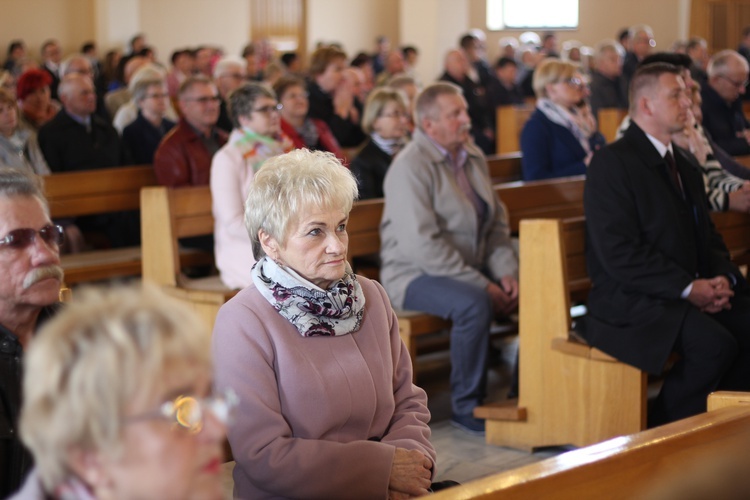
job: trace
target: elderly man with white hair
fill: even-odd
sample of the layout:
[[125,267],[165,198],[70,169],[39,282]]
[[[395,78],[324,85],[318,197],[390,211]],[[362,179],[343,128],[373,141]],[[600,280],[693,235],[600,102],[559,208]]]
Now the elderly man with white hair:
[[471,122],[466,101],[460,87],[448,82],[439,82],[426,87],[416,101],[416,130],[410,143],[396,155],[387,172],[383,186],[385,204],[381,227],[381,280],[395,308],[415,310],[437,315],[452,321],[450,337],[451,359],[452,424],[472,434],[484,434],[484,422],[473,417],[473,409],[482,403],[486,393],[489,334],[492,318],[506,316],[516,310],[518,302],[517,255],[510,237],[507,212],[493,189],[484,155],[470,139]]
[[703,114],[703,127],[717,144],[728,153],[733,156],[738,156],[750,154],[750,132],[748,128],[750,124],[744,115],[742,106],[741,97],[745,94],[748,81],[749,67],[747,60],[734,50],[724,50],[715,54],[710,60],[708,66],[708,84],[702,90],[703,103],[701,107]]
[[594,116],[597,116],[598,110],[604,108],[628,109],[627,91],[622,76],[622,66],[623,62],[622,55],[624,51],[621,45],[614,40],[603,40],[597,44],[595,51],[595,69],[591,70],[590,97],[590,102]]
[[233,128],[232,121],[227,110],[228,97],[231,92],[239,87],[245,82],[247,73],[247,66],[245,60],[237,57],[228,56],[219,60],[214,67],[213,78],[221,99],[220,104],[219,118],[216,124],[217,127],[229,133]]
[[63,237],[62,228],[52,223],[46,201],[42,193],[40,179],[30,173],[3,166],[0,170],[0,259],[0,320],[0,471],[0,497],[5,498],[19,487],[31,464],[30,456],[18,439],[17,421],[21,403],[21,373],[25,352],[39,325],[54,313],[63,276],[59,258],[59,247]]

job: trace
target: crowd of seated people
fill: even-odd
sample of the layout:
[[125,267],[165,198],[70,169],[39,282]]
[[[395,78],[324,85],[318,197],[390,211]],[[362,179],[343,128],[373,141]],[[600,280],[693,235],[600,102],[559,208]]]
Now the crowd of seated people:
[[[653,61],[654,35],[648,25],[629,28],[625,47],[611,39],[599,42],[594,50],[577,43],[566,43],[560,51],[555,33],[502,40],[500,57],[493,65],[487,58],[486,38],[476,29],[460,38],[445,55],[443,82],[420,121],[414,118],[420,85],[413,72],[417,50],[393,49],[380,37],[376,54],[360,54],[351,59],[341,47],[325,44],[311,53],[309,68],[302,68],[297,54],[284,54],[276,61],[266,45],[249,45],[235,58],[209,46],[174,51],[169,71],[157,62],[143,35],[135,36],[125,56],[115,52],[99,63],[91,46],[82,53],[64,55],[58,42],[51,39],[42,44],[39,66],[31,62],[23,44],[12,43],[1,82],[13,92],[0,90],[0,165],[43,174],[152,163],[159,183],[168,187],[210,186],[216,227],[211,244],[224,285],[233,289],[269,286],[266,277],[286,288],[302,284],[312,296],[336,283],[354,287],[349,296],[369,297],[367,308],[380,307],[384,291],[365,283],[358,292],[346,273],[320,271],[304,258],[307,241],[295,231],[306,229],[311,239],[332,241],[320,255],[337,254],[345,243],[335,242],[342,219],[350,207],[311,206],[322,218],[306,228],[296,228],[305,218],[295,213],[271,226],[253,226],[261,235],[258,241],[248,239],[246,199],[265,164],[284,169],[274,160],[295,148],[322,152],[300,157],[338,167],[336,182],[357,181],[359,198],[381,198],[392,162],[409,182],[429,184],[419,170],[405,167],[398,157],[405,148],[423,163],[428,158],[452,167],[448,175],[457,182],[449,196],[467,198],[449,212],[465,211],[459,219],[483,229],[492,215],[505,230],[508,218],[496,208],[496,199],[476,186],[486,178],[459,173],[467,161],[477,173],[485,169],[479,148],[462,146],[468,139],[488,155],[494,151],[496,106],[535,101],[535,110],[521,133],[523,176],[526,181],[586,173],[593,154],[605,144],[594,119],[598,110],[608,108],[628,109],[627,81],[639,67]],[[750,67],[741,52],[722,51],[707,60],[703,41],[691,38],[683,47],[689,53],[679,61],[665,61],[680,67],[693,104],[684,128],[674,131],[674,144],[694,155],[702,171],[710,209],[750,212],[750,171],[731,157],[750,152],[748,126],[741,109]],[[424,437],[424,417],[417,414],[411,453],[382,448],[390,433],[376,421],[377,441],[365,447],[380,468],[372,477],[381,483],[359,486],[422,493],[433,473],[434,457]],[[259,481],[267,481],[269,493],[295,493],[296,484],[276,484],[268,471],[254,468],[264,446],[292,451],[300,443],[286,442],[276,434],[249,440],[229,435],[244,454],[234,478],[251,493]],[[248,349],[261,362],[267,361],[268,349],[283,348],[291,358],[259,375],[279,391],[299,348],[263,338],[269,345],[236,345],[218,336],[222,362]],[[484,316],[504,315],[515,310],[518,292],[513,249],[503,242],[508,273],[491,278],[504,284],[480,290],[494,301]],[[262,293],[257,297],[245,294],[224,313],[222,320],[246,336],[240,304],[282,315],[268,320],[276,328],[285,319],[279,297],[270,300]],[[481,434],[483,426],[473,419],[469,410],[481,402],[482,370],[475,370],[471,405],[455,401],[459,426]],[[306,407],[273,409],[265,417],[276,426],[284,420],[293,431]],[[419,470],[419,478],[402,481],[384,465],[389,460],[402,459]],[[375,391],[397,399],[413,389],[384,384]],[[335,419],[308,430],[313,441],[323,441]],[[395,371],[399,361],[388,334],[379,340],[390,347]],[[110,228],[115,247],[129,233]],[[235,379],[232,363],[226,363],[223,381]],[[705,81],[700,87],[687,78],[705,71]],[[39,469],[43,489],[57,486]],[[259,276],[255,262],[262,261],[269,274]],[[439,114],[450,108],[456,110],[457,118]],[[406,394],[420,405],[419,391]],[[391,193],[404,186],[392,179]],[[283,328],[302,329],[292,321]],[[477,265],[467,256],[467,269]],[[414,292],[407,303],[418,303]],[[387,308],[377,314],[393,316]],[[324,452],[328,444],[314,443]],[[310,374],[320,367],[307,366]]]

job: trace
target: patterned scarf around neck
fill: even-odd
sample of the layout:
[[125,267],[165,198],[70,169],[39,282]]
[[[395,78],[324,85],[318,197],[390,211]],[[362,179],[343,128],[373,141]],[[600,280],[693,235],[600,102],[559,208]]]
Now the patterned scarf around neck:
[[291,151],[294,147],[291,141],[287,136],[283,134],[278,138],[271,137],[258,134],[246,128],[239,129],[241,136],[232,143],[241,153],[247,165],[257,172],[264,162],[268,159],[282,154]]
[[339,336],[355,332],[359,330],[364,312],[365,299],[360,284],[348,264],[343,278],[335,282],[325,291],[306,280],[290,269],[283,268],[265,255],[253,266],[252,275],[254,284],[264,298],[286,319],[291,322],[302,336]]
[[577,122],[575,117],[570,111],[559,105],[554,103],[549,98],[542,98],[537,100],[537,108],[550,120],[555,123],[568,129],[577,139],[588,156],[591,151],[590,145],[588,139]]

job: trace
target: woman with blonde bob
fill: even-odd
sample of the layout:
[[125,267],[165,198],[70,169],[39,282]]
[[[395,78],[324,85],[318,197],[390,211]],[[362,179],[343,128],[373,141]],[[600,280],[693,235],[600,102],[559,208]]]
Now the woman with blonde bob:
[[368,97],[363,114],[362,127],[370,137],[363,148],[351,163],[350,167],[359,182],[359,193],[361,199],[380,198],[384,196],[383,189],[383,181],[394,156],[405,144],[405,139],[409,132],[409,116],[407,105],[402,93],[392,88],[382,87],[372,92]]
[[397,319],[383,288],[376,282],[354,275],[346,260],[348,239],[345,226],[357,191],[355,178],[332,154],[302,149],[267,160],[256,175],[246,202],[245,219],[257,262],[253,270],[253,284],[243,290],[221,308],[214,327],[213,346],[217,389],[232,387],[238,392],[240,417],[230,429],[229,440],[236,463],[233,474],[236,498],[386,498],[390,495],[402,498],[427,494],[434,468],[435,452],[429,441],[429,414],[425,392],[412,383],[412,365],[399,335]]
[[543,60],[536,68],[533,78],[533,87],[537,98],[536,109],[524,126],[521,136],[522,164],[523,180],[536,180],[584,174],[594,151],[606,143],[603,137],[598,131],[596,123],[585,100],[588,94],[585,82],[577,64],[553,58]]
[[211,396],[212,370],[208,334],[193,313],[154,288],[84,290],[38,333],[29,349],[24,379],[24,406],[20,417],[21,437],[34,456],[36,466],[16,498],[92,499],[119,498],[154,498],[209,499],[222,497],[220,469],[226,418],[232,406],[231,394],[223,398]]

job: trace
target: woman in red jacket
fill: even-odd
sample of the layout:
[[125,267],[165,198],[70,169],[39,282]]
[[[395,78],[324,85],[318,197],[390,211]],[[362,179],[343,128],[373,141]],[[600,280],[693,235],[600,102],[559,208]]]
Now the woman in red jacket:
[[296,148],[304,148],[330,152],[340,159],[344,158],[340,146],[326,123],[318,119],[308,117],[309,101],[305,82],[300,78],[293,76],[285,76],[276,81],[273,87],[279,101],[282,106],[281,113],[281,131],[292,140]]

